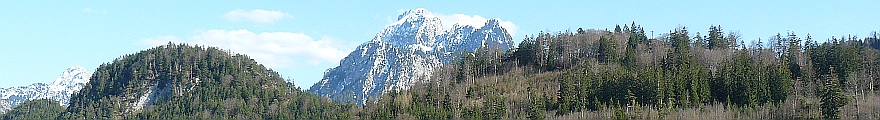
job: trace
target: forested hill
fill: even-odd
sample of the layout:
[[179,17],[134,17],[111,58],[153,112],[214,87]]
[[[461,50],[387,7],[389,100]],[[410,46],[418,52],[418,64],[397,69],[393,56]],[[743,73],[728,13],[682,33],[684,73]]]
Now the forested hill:
[[298,88],[293,87],[292,83],[285,81],[278,73],[267,68],[245,55],[229,53],[217,48],[211,47],[193,46],[182,44],[177,45],[170,43],[169,44],[141,51],[133,54],[125,55],[97,68],[90,82],[82,89],[80,93],[74,94],[66,111],[60,114],[59,119],[322,119],[344,117],[334,113],[342,113],[350,108],[343,105],[339,105],[303,92]]
[[616,27],[612,30],[579,29],[575,31],[544,32],[528,36],[520,43],[517,49],[507,52],[485,49],[459,57],[457,64],[440,67],[431,80],[415,86],[410,90],[386,93],[382,98],[368,103],[363,113],[373,118],[385,119],[416,118],[439,119],[461,118],[470,119],[705,119],[880,119],[880,107],[878,93],[880,86],[880,40],[877,31],[864,38],[851,36],[830,38],[825,42],[819,42],[808,35],[798,35],[794,33],[777,34],[769,38],[748,43],[741,39],[737,32],[726,32],[719,26],[710,26],[707,32],[700,33],[684,27],[677,28],[656,38],[648,38],[641,27],[635,23]]

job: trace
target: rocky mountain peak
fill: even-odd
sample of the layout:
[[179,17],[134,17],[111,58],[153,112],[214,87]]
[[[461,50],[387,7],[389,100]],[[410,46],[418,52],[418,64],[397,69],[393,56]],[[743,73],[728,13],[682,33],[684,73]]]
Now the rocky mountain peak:
[[52,84],[52,85],[61,86],[75,86],[79,84],[78,86],[84,86],[86,82],[87,83],[89,78],[91,77],[92,73],[85,68],[80,66],[71,66],[57,78],[56,79]]
[[408,10],[404,12],[400,15],[399,14],[398,20],[402,20],[404,18],[417,17],[422,18],[426,15],[431,15],[431,11],[430,13],[427,9],[422,8],[418,8],[416,9]]
[[60,75],[52,84],[36,83],[26,86],[21,86],[6,88],[0,88],[0,109],[0,113],[3,113],[8,110],[11,109],[28,100],[41,99],[51,99],[59,102],[61,106],[67,106],[70,98],[72,94],[77,92],[84,87],[86,83],[88,83],[91,76],[92,76],[92,72],[81,66],[71,66]]
[[[387,42],[399,46],[416,45],[416,47],[425,46],[429,47],[433,46],[436,41],[436,37],[443,33],[443,27],[439,18],[435,16],[430,12],[425,9],[421,8],[419,9],[409,10],[401,14],[396,22],[388,26],[377,34],[373,41],[378,41]],[[399,39],[401,38],[414,38],[412,39]]]
[[405,11],[399,16],[398,21],[387,26],[370,41],[362,44],[340,62],[339,66],[327,70],[321,81],[310,87],[309,91],[319,96],[326,96],[340,102],[352,102],[361,104],[370,98],[375,98],[387,91],[407,89],[415,83],[430,79],[433,69],[451,61],[454,53],[461,51],[467,51],[472,52],[481,47],[497,47],[506,50],[513,47],[512,37],[499,25],[498,19],[487,20],[484,26],[477,28],[473,26],[456,24],[449,30],[444,30],[440,19],[424,8]]

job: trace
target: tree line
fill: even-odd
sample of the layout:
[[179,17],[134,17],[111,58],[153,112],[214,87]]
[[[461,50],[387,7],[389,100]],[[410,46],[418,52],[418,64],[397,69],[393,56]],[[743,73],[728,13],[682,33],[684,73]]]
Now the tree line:
[[[633,23],[622,27],[616,26],[614,30],[593,30],[561,31],[553,33],[542,32],[525,38],[515,50],[503,51],[493,48],[485,48],[459,56],[457,62],[441,67],[430,81],[424,82],[409,90],[387,93],[366,106],[359,116],[367,116],[371,118],[408,118],[447,119],[454,118],[477,119],[534,118],[549,118],[605,110],[622,110],[639,106],[649,108],[659,112],[655,117],[661,118],[681,109],[697,109],[713,105],[725,106],[729,109],[747,109],[773,107],[776,114],[756,118],[797,119],[840,118],[842,108],[847,105],[856,106],[869,103],[853,104],[854,99],[875,96],[880,80],[876,72],[880,66],[878,52],[878,33],[874,32],[866,38],[851,36],[840,38],[832,37],[821,43],[807,34],[805,38],[791,32],[748,43],[740,37],[739,33],[731,31],[725,33],[721,26],[710,26],[705,36],[698,32],[693,34],[685,27],[680,27],[654,38],[648,38],[643,28]],[[873,118],[880,117],[869,110],[877,111],[880,106],[873,104],[868,111],[857,110],[846,115]],[[614,116],[627,116],[622,112],[613,112]]]
[[[613,30],[579,29],[575,31],[542,32],[525,37],[516,49],[505,51],[497,48],[485,47],[472,52],[461,52],[452,63],[436,68],[431,80],[419,82],[410,89],[387,92],[377,98],[371,98],[362,106],[338,103],[304,92],[282,78],[280,74],[255,62],[246,55],[236,54],[216,48],[172,43],[121,57],[98,68],[87,86],[79,93],[73,95],[69,106],[64,108],[45,100],[29,101],[4,115],[4,119],[286,119],[659,119],[667,118],[729,119],[877,119],[880,106],[877,92],[880,87],[880,34],[873,32],[867,37],[850,36],[829,38],[822,42],[813,39],[809,34],[802,36],[789,32],[746,43],[736,31],[724,31],[721,26],[710,26],[706,34],[693,33],[686,27],[676,28],[658,37],[649,38],[642,27],[634,23],[615,26]],[[156,92],[142,109],[131,110],[139,98],[152,92]],[[21,112],[37,110],[46,112]]]

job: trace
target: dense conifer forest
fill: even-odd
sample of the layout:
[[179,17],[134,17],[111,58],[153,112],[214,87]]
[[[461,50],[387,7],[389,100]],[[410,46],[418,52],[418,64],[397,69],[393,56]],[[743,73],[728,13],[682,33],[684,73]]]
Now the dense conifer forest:
[[625,26],[615,26],[614,30],[588,30],[543,32],[525,38],[515,50],[503,52],[489,47],[460,57],[457,63],[444,66],[435,73],[436,78],[405,91],[387,93],[364,108],[357,116],[373,119],[399,118],[436,119],[462,118],[467,119],[507,119],[511,118],[548,119],[784,119],[880,119],[880,106],[877,91],[880,74],[879,34],[875,32],[864,38],[853,36],[827,38],[827,42],[820,42],[809,35],[800,35],[790,32],[748,43],[736,32],[725,32],[721,26],[710,26],[706,34],[696,33],[685,27],[681,27],[655,38],[648,38],[640,26],[633,23]]
[[[19,116],[41,116],[38,118],[78,119],[344,119],[348,117],[343,114],[353,105],[346,105],[336,104],[326,99],[321,99],[296,87],[292,83],[285,80],[276,72],[257,63],[246,55],[240,54],[234,54],[217,48],[168,43],[164,45],[123,56],[100,66],[93,75],[90,82],[78,93],[73,95],[69,106],[65,109],[57,110],[53,107],[42,107],[47,110],[18,107],[13,110],[60,112],[55,114],[37,113],[26,113]],[[37,119],[25,117],[21,118],[13,116],[18,119]],[[61,107],[56,104],[39,104]]]
[[216,48],[171,43],[124,56],[100,66],[84,89],[74,95],[66,108],[47,100],[29,101],[3,115],[4,119],[305,119],[880,119],[880,43],[880,33],[873,32],[867,36],[846,36],[815,40],[808,34],[789,32],[755,40],[744,40],[739,33],[725,30],[720,26],[709,26],[705,34],[688,27],[680,27],[650,39],[641,26],[632,23],[615,26],[613,30],[578,29],[574,31],[542,32],[527,36],[514,50],[504,51],[494,48],[483,48],[471,53],[462,53],[455,62],[436,68],[433,79],[414,85],[411,89],[384,93],[380,98],[372,98],[363,106],[334,102],[303,91],[284,79],[276,72],[259,64],[245,55],[232,53]]
[[14,109],[2,115],[2,119],[6,120],[15,119],[53,119],[66,109],[62,106],[60,106],[58,102],[53,100],[45,99],[38,99],[36,100],[30,100],[23,103]]

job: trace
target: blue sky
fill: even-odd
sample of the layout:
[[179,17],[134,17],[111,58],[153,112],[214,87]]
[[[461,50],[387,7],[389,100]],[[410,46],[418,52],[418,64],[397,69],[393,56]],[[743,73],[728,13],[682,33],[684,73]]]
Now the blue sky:
[[579,27],[598,29],[613,28],[615,24],[628,24],[634,21],[655,34],[667,32],[679,26],[687,26],[692,33],[698,32],[705,33],[710,25],[721,25],[725,31],[739,31],[745,40],[765,39],[770,36],[791,31],[803,36],[809,33],[816,39],[823,40],[831,37],[851,34],[862,37],[873,31],[880,31],[880,12],[877,12],[880,2],[875,0],[853,1],[711,1],[704,0],[690,1],[492,1],[485,0],[443,1],[216,1],[52,1],[0,1],[0,62],[0,87],[20,86],[35,83],[52,83],[68,66],[82,66],[94,71],[100,64],[109,62],[118,57],[171,41],[222,47],[240,53],[247,53],[258,61],[278,71],[286,78],[294,79],[296,85],[306,89],[321,78],[325,69],[337,66],[339,60],[361,43],[371,40],[375,34],[394,21],[399,13],[406,9],[425,8],[435,14],[451,17],[442,21],[469,20],[480,18],[498,18],[516,27],[514,41],[521,41],[524,35],[547,31],[575,30]]

